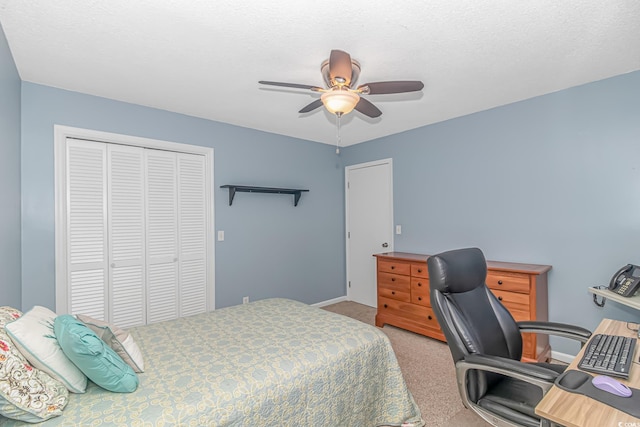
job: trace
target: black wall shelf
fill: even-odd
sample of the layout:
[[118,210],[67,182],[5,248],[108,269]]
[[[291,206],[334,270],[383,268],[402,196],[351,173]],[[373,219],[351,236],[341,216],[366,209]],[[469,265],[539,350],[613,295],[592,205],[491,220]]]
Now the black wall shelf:
[[307,192],[310,190],[304,189],[274,188],[270,187],[248,186],[234,185],[223,185],[219,188],[229,188],[229,206],[231,206],[236,192],[250,192],[261,193],[284,194],[290,194],[294,195],[294,206],[297,206],[299,200],[302,192]]

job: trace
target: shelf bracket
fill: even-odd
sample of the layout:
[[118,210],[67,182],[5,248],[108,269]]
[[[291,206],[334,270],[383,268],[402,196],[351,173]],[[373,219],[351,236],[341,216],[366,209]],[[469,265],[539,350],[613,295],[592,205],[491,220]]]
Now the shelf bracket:
[[236,189],[235,187],[229,187],[229,206],[231,206],[234,198],[235,197]]

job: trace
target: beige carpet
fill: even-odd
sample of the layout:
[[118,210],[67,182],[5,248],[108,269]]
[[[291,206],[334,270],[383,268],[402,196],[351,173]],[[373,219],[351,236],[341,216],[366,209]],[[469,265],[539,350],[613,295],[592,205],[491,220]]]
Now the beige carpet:
[[[488,425],[481,418],[465,408],[462,404],[457,390],[454,367],[448,347],[445,343],[391,326],[385,325],[382,329],[390,339],[407,385],[420,409],[427,427],[484,427]],[[348,316],[369,324],[374,324],[376,309],[368,306],[352,302],[342,302],[322,308],[330,311]]]

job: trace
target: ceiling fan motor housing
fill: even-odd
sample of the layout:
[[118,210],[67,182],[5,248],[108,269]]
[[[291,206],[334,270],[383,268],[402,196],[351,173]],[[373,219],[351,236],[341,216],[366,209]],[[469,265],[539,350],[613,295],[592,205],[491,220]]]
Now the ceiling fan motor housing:
[[[327,87],[330,88],[337,86],[347,86],[350,88],[354,88],[360,73],[361,69],[360,65],[357,61],[352,59],[351,62],[352,74],[349,82],[346,76],[336,76],[332,81],[330,74],[330,60],[328,59],[323,61],[321,65],[321,72],[324,81]],[[346,81],[337,81],[340,77]]]

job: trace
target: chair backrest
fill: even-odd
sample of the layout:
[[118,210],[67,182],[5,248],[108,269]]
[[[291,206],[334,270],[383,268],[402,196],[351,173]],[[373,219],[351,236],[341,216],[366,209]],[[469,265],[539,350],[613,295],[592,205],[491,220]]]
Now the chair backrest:
[[[467,354],[474,353],[498,356],[518,360],[522,357],[522,338],[514,318],[486,286],[487,263],[482,252],[479,248],[466,248],[446,252],[431,256],[427,259],[430,287],[430,300],[434,312],[447,341],[454,363],[464,358]],[[474,371],[467,379],[470,397],[474,401],[483,396],[489,386],[501,377],[497,374]]]

